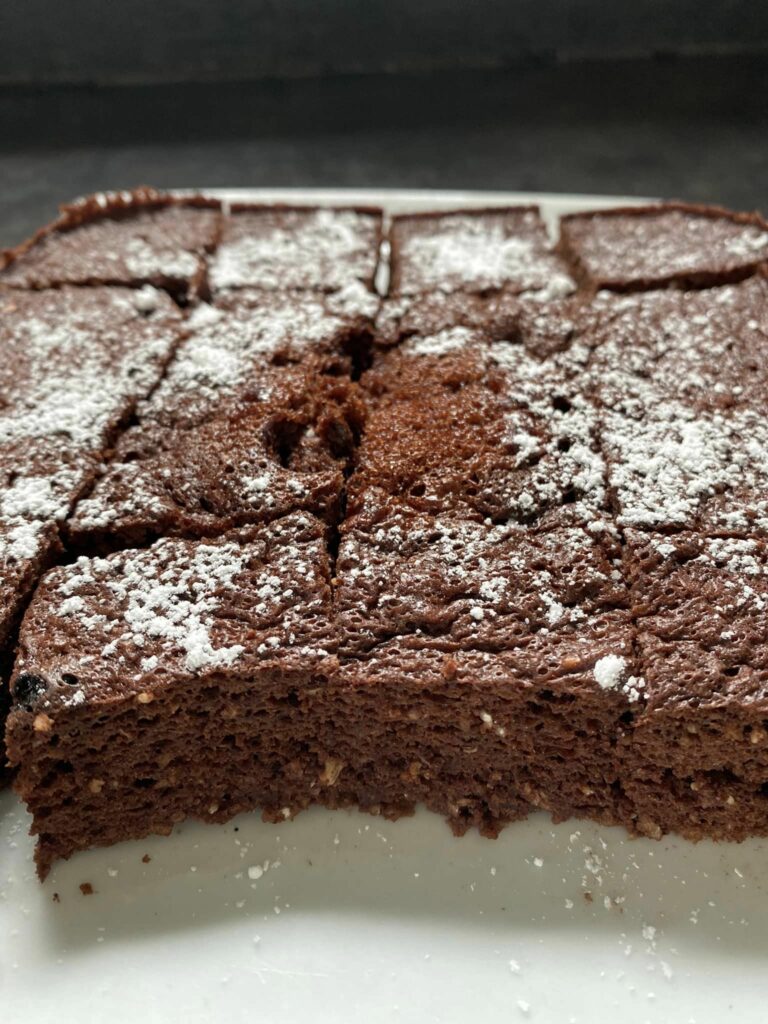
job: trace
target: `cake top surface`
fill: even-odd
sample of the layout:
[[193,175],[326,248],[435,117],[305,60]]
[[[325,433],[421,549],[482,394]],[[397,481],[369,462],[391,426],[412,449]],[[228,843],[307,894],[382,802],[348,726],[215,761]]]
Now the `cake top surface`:
[[671,704],[697,706],[731,700],[768,701],[768,642],[765,625],[768,614],[768,548],[763,540],[752,538],[709,538],[686,532],[670,536],[642,534],[629,529],[623,559],[637,626],[640,647],[647,659],[648,696],[652,707]]
[[143,396],[158,378],[180,335],[178,310],[166,294],[148,286],[139,290],[116,288],[63,288],[36,292],[14,291],[0,292],[0,343],[4,357],[0,364],[0,446],[30,438],[63,439],[76,450],[99,449],[109,426],[123,415],[126,403]]
[[656,404],[660,396],[680,400],[696,408],[710,411],[737,406],[761,404],[768,390],[768,279],[759,275],[737,284],[687,292],[672,288],[619,296],[601,292],[594,304],[589,326],[583,333],[583,341],[594,350],[590,362],[590,372],[608,407],[640,411],[647,402]]
[[634,207],[574,214],[562,218],[560,248],[574,263],[579,274],[594,287],[627,290],[672,282],[710,284],[745,276],[761,262],[768,260],[768,224],[757,215],[735,214],[722,209],[681,204],[665,204],[640,208]]
[[300,367],[285,367],[270,379],[265,374],[240,401],[222,405],[198,422],[177,427],[147,418],[123,433],[117,445],[115,455],[91,493],[80,501],[67,527],[68,536],[79,549],[111,549],[166,534],[194,536],[214,534],[239,524],[271,520],[301,508],[327,519],[338,513],[344,481],[343,471],[362,412],[353,386],[327,377],[324,383]]
[[290,372],[282,373],[282,367],[306,363],[318,370],[330,369],[339,372],[346,368],[360,329],[361,307],[312,294],[289,295],[285,293],[264,294],[257,303],[248,293],[230,297],[225,307],[202,304],[193,310],[186,323],[187,338],[180,347],[161,384],[148,401],[142,403],[138,411],[139,418],[178,425],[190,425],[206,419],[211,413],[232,400],[267,401],[271,387],[278,386],[282,375],[290,380]]
[[551,525],[577,522],[599,528],[606,518],[605,466],[597,445],[595,408],[553,360],[543,362],[531,356],[523,345],[505,341],[487,342],[484,334],[457,326],[430,337],[412,337],[380,358],[375,369],[364,376],[363,384],[370,395],[368,423],[356,456],[356,471],[349,483],[349,508],[354,513],[371,500],[371,492],[379,492],[389,500],[433,513],[460,511],[473,517]]
[[60,218],[33,238],[29,244],[5,255],[5,268],[0,271],[0,283],[10,287],[39,289],[68,284],[112,284],[137,285],[148,283],[184,292],[202,275],[205,254],[213,250],[219,230],[221,215],[217,204],[198,199],[178,200],[150,190],[140,192],[96,195],[65,209]]
[[433,517],[399,509],[383,511],[377,522],[347,521],[343,528],[336,572],[338,579],[337,604],[343,653],[360,654],[396,637],[402,646],[433,647],[446,651],[465,649],[498,651],[524,647],[536,634],[586,631],[595,617],[627,605],[627,593],[616,559],[619,553],[608,540],[599,540],[581,528],[564,528],[536,534],[515,525],[492,525],[449,516]]
[[126,542],[123,533],[139,542],[149,535],[214,533],[242,523],[271,519],[300,508],[326,516],[338,505],[343,484],[342,470],[363,412],[354,385],[343,376],[350,370],[350,355],[358,341],[362,315],[348,297],[263,292],[259,302],[248,292],[230,295],[225,309],[200,304],[186,320],[187,335],[156,391],[136,408],[136,422],[120,436],[114,457],[91,494],[80,502],[69,528],[70,535],[84,541],[86,533],[113,537],[105,546]]
[[0,368],[0,562],[6,587],[11,577],[21,579],[50,546],[55,526],[67,516],[77,495],[90,480],[115,427],[156,381],[181,334],[176,308],[167,296],[151,288],[136,290],[116,288],[63,288],[41,292],[7,291],[0,293],[0,342],[4,355]]
[[641,418],[608,411],[602,416],[602,442],[608,467],[608,485],[615,495],[620,525],[657,530],[699,529],[706,534],[768,535],[768,426],[763,415],[751,409],[706,413],[676,401],[669,401],[657,394],[656,408]]
[[137,695],[140,702],[153,698],[166,682],[211,673],[232,673],[246,678],[255,671],[315,671],[320,677],[333,654],[335,644],[329,618],[330,590],[327,558],[322,527],[309,516],[296,515],[272,524],[205,541],[163,539],[146,549],[123,552],[104,558],[82,559],[49,572],[40,584],[25,621],[13,686],[16,696],[39,710]]
[[378,263],[378,253],[381,234],[381,211],[374,209],[333,208],[233,207],[232,212],[225,220],[219,245],[210,263],[209,282],[214,292],[226,289],[253,288],[268,290],[311,290],[324,292],[335,291],[358,281],[372,289]]
[[390,292],[394,295],[410,295],[435,291],[481,292],[504,289],[514,293],[537,292],[542,299],[562,297],[571,293],[575,286],[563,263],[551,250],[545,226],[536,207],[521,207],[495,210],[461,211],[428,215],[394,216],[390,233],[392,254]]

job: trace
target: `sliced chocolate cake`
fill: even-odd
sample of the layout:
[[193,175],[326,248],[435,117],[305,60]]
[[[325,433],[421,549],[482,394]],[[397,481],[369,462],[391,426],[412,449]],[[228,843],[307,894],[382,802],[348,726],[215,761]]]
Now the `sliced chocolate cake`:
[[383,217],[379,210],[222,206],[211,200],[143,192],[81,202],[7,260],[0,274],[0,668],[14,680],[7,736],[17,789],[32,811],[40,874],[74,851],[171,829],[189,815],[216,822],[253,807],[280,821],[314,802],[397,817],[421,803],[445,816],[457,834],[474,825],[489,835],[535,809],[624,825],[631,833],[736,839],[768,832],[768,436],[764,408],[768,379],[768,231],[760,217],[675,203],[565,217],[556,253],[535,207],[394,216],[389,296],[375,294]]

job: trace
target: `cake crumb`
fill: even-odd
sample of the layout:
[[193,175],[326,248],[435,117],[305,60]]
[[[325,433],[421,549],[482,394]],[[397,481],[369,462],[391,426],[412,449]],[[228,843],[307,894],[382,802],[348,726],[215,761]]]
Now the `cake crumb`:
[[84,882],[79,885],[80,892],[85,896],[94,894],[94,890],[92,884],[89,882]]

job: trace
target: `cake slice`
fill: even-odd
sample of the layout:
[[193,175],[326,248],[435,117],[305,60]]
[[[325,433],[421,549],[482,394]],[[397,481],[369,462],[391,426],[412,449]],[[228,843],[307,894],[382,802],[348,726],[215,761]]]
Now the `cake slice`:
[[96,194],[64,207],[58,219],[36,233],[30,241],[0,256],[0,285],[13,288],[41,289],[66,285],[112,285],[137,286],[148,284],[167,290],[180,300],[186,300],[205,289],[206,258],[216,245],[221,225],[220,203],[198,196],[172,196],[148,187],[133,191]]
[[212,540],[162,540],[147,549],[76,562],[50,571],[40,584],[24,621],[13,681],[14,706],[8,725],[9,756],[18,769],[16,788],[34,815],[38,870],[44,878],[53,860],[89,847],[169,831],[188,815],[216,822],[257,806],[280,817],[283,808],[304,807],[321,784],[302,701],[313,691],[325,687],[336,666],[336,642],[331,622],[329,569],[323,526],[302,514]]
[[435,517],[397,510],[383,511],[375,522],[355,518],[344,523],[336,570],[341,669],[329,731],[335,730],[334,758],[341,768],[336,789],[343,800],[359,788],[372,800],[378,778],[393,778],[381,800],[389,807],[409,807],[420,801],[446,815],[457,832],[473,824],[490,833],[534,807],[548,808],[557,818],[579,813],[606,821],[633,821],[622,800],[616,747],[625,719],[637,702],[632,626],[627,613],[627,592],[616,563],[621,549],[608,537],[596,538],[583,529],[567,528],[536,534],[516,525],[495,526],[447,516]]
[[355,456],[355,471],[348,484],[348,509],[354,514],[366,506],[392,503],[435,514],[455,512],[474,518],[527,523],[538,529],[569,523],[596,524],[606,515],[605,468],[598,446],[596,410],[580,388],[580,359],[567,352],[544,361],[532,356],[523,343],[490,339],[484,331],[457,326],[430,336],[411,336],[397,348],[383,353],[360,381],[370,401],[365,432]]
[[627,529],[623,566],[630,588],[647,704],[627,735],[624,747],[626,793],[636,808],[642,831],[656,837],[671,830],[692,839],[709,838],[736,840],[768,832],[768,641],[765,630],[768,613],[768,549],[763,539],[715,538],[684,532],[667,536]]
[[260,206],[232,204],[224,221],[220,242],[210,264],[209,283],[214,296],[233,289],[250,288],[267,291],[299,290],[323,292],[373,290],[379,255],[382,227],[382,211],[376,208]]
[[719,207],[674,203],[617,208],[568,215],[561,218],[558,250],[567,261],[580,283],[593,290],[633,291],[667,286],[700,287],[739,281],[751,275],[768,260],[768,224],[757,214],[735,213]]
[[648,410],[652,416],[662,400],[674,400],[709,413],[736,408],[760,409],[768,392],[768,278],[760,274],[737,284],[692,291],[669,289],[619,296],[603,293],[593,304],[591,316],[581,332],[580,342],[592,350],[588,368],[607,408],[636,411],[638,418]]
[[543,300],[562,297],[574,291],[575,286],[562,260],[552,252],[546,227],[536,206],[408,214],[393,217],[389,235],[391,249],[390,294],[397,297],[428,294],[435,292],[486,293],[505,291],[511,294],[532,294]]
[[222,309],[201,304],[187,320],[188,336],[158,389],[137,410],[134,423],[121,435],[109,464],[89,496],[81,501],[67,528],[68,540],[76,550],[102,552],[143,543],[162,535],[212,535],[244,523],[266,521],[303,508],[332,522],[339,514],[346,465],[364,418],[364,410],[348,374],[368,343],[370,319],[345,304],[343,313],[334,312],[334,300],[321,295],[243,292],[229,298]]

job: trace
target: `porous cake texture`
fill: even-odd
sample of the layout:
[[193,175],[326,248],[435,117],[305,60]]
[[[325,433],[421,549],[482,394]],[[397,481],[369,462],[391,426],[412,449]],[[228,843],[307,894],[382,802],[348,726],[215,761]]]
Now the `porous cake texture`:
[[768,226],[757,216],[675,203],[564,217],[557,245],[534,206],[394,216],[389,227],[389,292],[376,293],[384,219],[377,209],[236,206],[144,190],[83,199],[25,245],[4,255],[0,277],[0,561],[0,639],[9,762],[33,818],[39,873],[78,850],[170,830],[188,816],[216,822],[253,808],[280,822],[314,802],[397,817],[423,804],[446,817],[456,834],[475,826],[488,835],[535,809],[625,826],[632,833],[737,839],[768,832],[768,440],[764,411],[768,366]]

